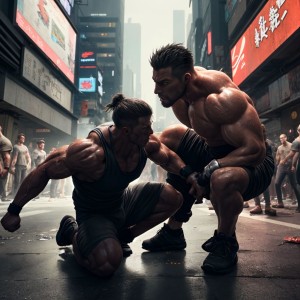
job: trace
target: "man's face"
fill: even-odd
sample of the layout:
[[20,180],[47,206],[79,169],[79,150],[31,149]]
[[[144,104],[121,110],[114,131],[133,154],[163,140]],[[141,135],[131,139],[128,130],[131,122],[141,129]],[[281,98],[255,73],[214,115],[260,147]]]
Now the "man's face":
[[163,107],[170,107],[178,100],[184,96],[186,89],[187,82],[184,79],[184,74],[181,79],[176,77],[172,73],[172,67],[164,68],[158,70],[153,70],[153,74],[152,78],[155,83],[154,93],[158,95],[160,99],[161,103]]
[[20,136],[19,139],[19,141],[21,144],[25,142],[25,136]]
[[149,117],[143,117],[139,118],[138,123],[138,124],[134,126],[129,128],[128,137],[130,141],[131,142],[141,147],[143,147],[148,143],[150,135],[153,134],[151,116],[147,116]]
[[39,142],[38,147],[40,150],[44,150],[45,143],[44,145],[44,143],[40,143]]
[[279,139],[280,139],[281,144],[285,144],[287,140],[287,137],[284,135],[280,135]]

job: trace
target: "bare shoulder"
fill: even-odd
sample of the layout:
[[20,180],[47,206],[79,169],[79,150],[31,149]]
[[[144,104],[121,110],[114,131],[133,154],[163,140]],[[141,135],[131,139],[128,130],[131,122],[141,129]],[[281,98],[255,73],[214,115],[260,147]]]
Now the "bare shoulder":
[[238,119],[247,111],[255,113],[255,110],[250,98],[246,94],[240,90],[235,88],[229,88],[227,87],[222,89],[220,93],[213,93],[209,95],[206,99],[205,106],[205,111],[209,119],[213,119],[221,123],[229,123],[234,122]]
[[232,88],[239,89],[238,87],[231,79],[227,74],[221,71],[215,70],[209,70],[203,69],[205,70],[200,70],[199,69],[198,74],[200,81],[206,85],[208,85],[208,89],[212,92],[215,91],[215,92],[219,91],[223,88]]
[[66,152],[66,163],[68,167],[71,171],[74,176],[82,180],[91,181],[95,180],[101,176],[100,171],[103,172],[103,168],[105,157],[104,149],[97,138],[93,135],[89,135],[89,137],[85,139],[76,140],[70,144]]

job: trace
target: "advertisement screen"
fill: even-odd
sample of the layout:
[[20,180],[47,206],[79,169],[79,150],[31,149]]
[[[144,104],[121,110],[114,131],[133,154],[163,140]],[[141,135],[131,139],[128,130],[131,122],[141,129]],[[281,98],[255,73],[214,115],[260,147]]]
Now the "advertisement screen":
[[79,78],[79,91],[84,92],[96,92],[96,78],[90,77],[88,78]]
[[65,75],[74,84],[75,55],[76,45],[76,33],[75,31],[54,0],[17,0],[16,23],[25,33],[43,52]]
[[269,0],[258,14],[231,51],[233,81],[238,85],[241,83],[267,59],[279,47],[296,31],[299,29],[300,25],[299,11],[300,11],[300,0]]

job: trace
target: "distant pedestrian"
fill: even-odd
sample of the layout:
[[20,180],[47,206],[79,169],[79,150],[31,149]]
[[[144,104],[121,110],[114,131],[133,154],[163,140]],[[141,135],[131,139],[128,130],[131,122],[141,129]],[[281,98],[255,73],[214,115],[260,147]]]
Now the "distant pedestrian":
[[45,151],[44,152],[45,142],[43,139],[39,139],[41,140],[38,140],[36,149],[34,149],[32,156],[33,161],[34,163],[34,167],[36,167],[44,161],[45,161],[47,155]]
[[[51,201],[57,197],[58,195],[58,184],[59,186],[60,179],[51,179],[50,184],[50,197],[49,201]],[[56,150],[56,148],[54,147],[50,150],[49,155],[55,152]]]
[[286,134],[282,134],[279,136],[281,144],[278,148],[276,154],[276,160],[277,168],[275,182],[275,186],[277,197],[278,203],[271,206],[277,208],[284,208],[282,193],[282,189],[281,191],[283,181],[287,175],[287,177],[294,192],[299,204],[300,198],[300,194],[299,190],[297,186],[295,174],[291,169],[292,165],[292,160],[289,154],[291,150],[292,143],[288,142]]
[[[291,148],[289,153],[284,160],[284,162],[288,160],[292,159],[291,170],[291,172],[295,173],[297,183],[300,185],[300,166],[299,162],[300,142],[300,125],[298,125],[297,129],[298,137],[296,137],[292,143]],[[297,197],[298,205],[296,211],[296,212],[300,212],[300,203],[298,198]]]
[[14,174],[13,185],[12,196],[14,197],[20,185],[23,181],[26,176],[28,167],[30,170],[31,164],[31,159],[28,148],[24,144],[25,140],[25,136],[24,133],[19,133],[17,139],[18,139],[16,144],[14,145],[13,150],[11,166],[10,170],[11,170],[12,174]]
[[[47,155],[45,151],[44,152],[45,142],[43,139],[41,139],[37,141],[37,145],[32,154],[33,163],[34,167],[35,168],[43,162],[45,161]],[[38,196],[34,198],[37,199],[39,199],[39,196]]]
[[2,126],[0,126],[0,196],[2,201],[7,201],[7,193],[6,186],[8,175],[8,171],[10,167],[11,160],[11,156],[10,154],[12,150],[12,144],[10,140],[2,134]]

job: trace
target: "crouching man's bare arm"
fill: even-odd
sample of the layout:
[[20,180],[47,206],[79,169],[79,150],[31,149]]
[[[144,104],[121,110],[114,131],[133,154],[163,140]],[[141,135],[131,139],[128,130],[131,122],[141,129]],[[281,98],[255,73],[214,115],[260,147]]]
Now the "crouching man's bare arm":
[[[94,143],[94,141],[90,139],[82,139],[74,142],[68,146],[64,146],[58,149],[49,155],[46,160],[31,172],[27,176],[22,183],[13,201],[8,207],[8,211],[1,220],[2,226],[8,231],[12,232],[20,228],[20,222],[21,220],[19,214],[25,204],[42,192],[50,179],[62,179],[73,175],[83,180],[89,181],[93,181],[94,177],[100,174],[98,170],[93,170],[99,166],[99,153],[102,153],[100,146]],[[98,159],[98,164],[94,161]]]
[[164,169],[169,172],[180,176],[186,180],[192,187],[193,194],[198,196],[203,194],[197,182],[196,172],[192,171],[178,155],[159,140],[157,136],[151,135],[148,143],[145,148],[148,156],[153,162],[160,166]]

